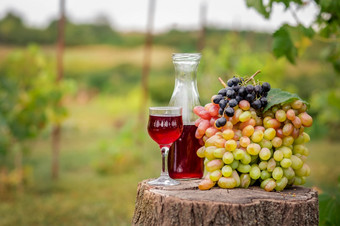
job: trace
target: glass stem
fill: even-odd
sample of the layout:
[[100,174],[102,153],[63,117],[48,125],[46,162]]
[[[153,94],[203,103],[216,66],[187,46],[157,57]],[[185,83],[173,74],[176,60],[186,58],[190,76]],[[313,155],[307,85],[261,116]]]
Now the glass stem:
[[168,158],[169,148],[167,147],[163,147],[161,148],[162,160],[162,167],[161,176],[167,176],[167,177],[169,176],[168,171]]

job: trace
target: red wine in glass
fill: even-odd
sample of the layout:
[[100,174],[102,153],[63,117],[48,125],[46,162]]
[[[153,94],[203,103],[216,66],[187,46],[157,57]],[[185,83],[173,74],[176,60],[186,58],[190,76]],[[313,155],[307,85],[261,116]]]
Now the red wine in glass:
[[179,182],[170,178],[168,172],[168,155],[169,149],[173,142],[177,140],[181,135],[183,130],[182,113],[182,107],[150,107],[149,110],[148,133],[153,140],[156,141],[161,149],[162,157],[162,167],[161,176],[155,180],[147,182],[151,185],[161,185],[166,186],[171,185],[175,185],[179,184]]
[[168,147],[181,136],[183,128],[182,121],[182,116],[180,115],[149,115],[149,117],[148,132],[151,138],[159,144],[161,148],[164,146],[168,146]]

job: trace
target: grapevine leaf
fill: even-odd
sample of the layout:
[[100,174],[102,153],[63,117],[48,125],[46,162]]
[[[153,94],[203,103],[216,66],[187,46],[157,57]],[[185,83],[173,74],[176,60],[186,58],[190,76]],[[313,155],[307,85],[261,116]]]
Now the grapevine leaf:
[[297,55],[297,49],[294,45],[289,32],[288,30],[289,26],[288,24],[281,26],[273,35],[274,38],[272,47],[274,55],[278,58],[284,56],[292,63],[294,64],[295,63],[295,59]]
[[246,0],[247,5],[248,7],[252,7],[256,10],[266,18],[268,19],[270,14],[270,12],[264,5],[262,0]]
[[272,88],[269,92],[267,97],[268,101],[268,103],[263,112],[267,111],[269,109],[273,106],[275,105],[289,103],[295,100],[299,100],[298,99],[302,101],[309,107],[309,103],[301,99],[297,94],[293,94],[283,90],[276,88]]

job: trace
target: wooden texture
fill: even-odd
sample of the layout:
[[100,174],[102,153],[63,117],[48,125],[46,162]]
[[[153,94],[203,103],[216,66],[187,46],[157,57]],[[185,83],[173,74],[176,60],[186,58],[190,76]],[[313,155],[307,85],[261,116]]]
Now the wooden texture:
[[311,189],[303,187],[293,187],[280,192],[267,192],[258,187],[251,187],[247,189],[225,189],[215,188],[205,191],[200,191],[197,187],[199,180],[195,180],[181,181],[181,185],[166,187],[154,187],[147,184],[147,180],[139,182],[135,208],[132,225],[183,225],[187,226],[192,225],[288,225],[318,225],[318,197],[317,192]]

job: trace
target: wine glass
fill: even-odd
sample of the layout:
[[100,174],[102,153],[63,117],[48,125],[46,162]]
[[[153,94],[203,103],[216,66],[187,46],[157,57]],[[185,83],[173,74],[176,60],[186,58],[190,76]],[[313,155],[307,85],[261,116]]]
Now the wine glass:
[[148,133],[153,140],[157,142],[161,150],[162,158],[162,169],[160,177],[154,180],[148,182],[148,184],[153,185],[161,185],[165,186],[172,185],[176,185],[180,184],[179,182],[170,178],[168,172],[168,155],[169,149],[173,142],[177,140],[180,136],[183,130],[182,113],[182,107],[150,107],[149,110]]

